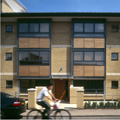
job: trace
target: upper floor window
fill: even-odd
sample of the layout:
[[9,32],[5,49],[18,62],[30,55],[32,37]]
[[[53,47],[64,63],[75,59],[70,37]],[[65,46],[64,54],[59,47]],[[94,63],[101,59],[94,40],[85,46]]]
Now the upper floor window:
[[111,58],[112,56],[112,60],[118,60],[118,53],[112,53]]
[[100,51],[97,52],[93,51],[85,51],[81,52],[77,51],[75,52],[74,53],[74,64],[77,65],[104,65],[104,52]]
[[6,25],[6,32],[13,32],[13,26],[11,25]]
[[74,23],[74,32],[83,32],[83,23]]
[[28,32],[28,23],[20,23],[19,26],[19,32]]
[[6,53],[6,60],[12,60],[12,53]]
[[40,23],[40,32],[49,32],[49,23]]
[[104,32],[104,24],[102,23],[95,23],[95,32]]
[[19,52],[19,61],[20,65],[39,65],[43,64],[44,65],[48,65],[49,63],[49,52],[45,51],[28,51],[26,52]]
[[91,23],[85,23],[85,32],[94,32],[94,26],[93,25],[95,24]]
[[39,23],[30,23],[30,30],[28,31],[33,32],[39,32]]
[[111,26],[112,30],[110,31],[114,32],[118,32],[119,30],[119,25],[113,25]]

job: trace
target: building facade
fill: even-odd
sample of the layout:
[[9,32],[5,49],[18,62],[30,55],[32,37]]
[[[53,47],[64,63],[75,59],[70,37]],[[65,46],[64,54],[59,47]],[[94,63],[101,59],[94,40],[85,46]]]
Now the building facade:
[[70,86],[77,87],[84,87],[85,100],[96,100],[96,94],[98,94],[98,100],[108,100],[112,99],[116,100],[120,98],[120,29],[120,13],[8,13],[2,13],[1,24],[2,31],[1,32],[1,90],[8,93],[12,93],[17,92],[19,96],[27,99],[27,88],[34,88],[37,86],[46,86],[48,82],[52,82],[54,86],[53,92],[58,99],[69,100],[73,101],[76,99],[73,94],[70,90]]

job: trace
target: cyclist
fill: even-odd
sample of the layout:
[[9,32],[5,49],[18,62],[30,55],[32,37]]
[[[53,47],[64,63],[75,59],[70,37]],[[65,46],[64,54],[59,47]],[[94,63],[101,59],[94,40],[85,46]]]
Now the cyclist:
[[[45,113],[47,113],[47,118],[50,119],[49,117],[50,113],[50,107],[49,103],[43,100],[45,96],[46,97],[51,101],[54,102],[56,102],[58,99],[57,100],[53,94],[48,91],[53,89],[53,84],[51,83],[50,82],[47,86],[42,89],[42,92],[41,90],[37,97],[37,104],[45,108],[44,114]],[[51,95],[52,98],[50,98]],[[49,97],[49,95],[50,95],[50,96]]]

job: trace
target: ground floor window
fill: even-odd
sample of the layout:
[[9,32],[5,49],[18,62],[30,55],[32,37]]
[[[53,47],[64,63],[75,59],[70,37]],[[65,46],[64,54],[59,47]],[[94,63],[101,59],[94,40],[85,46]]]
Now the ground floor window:
[[118,81],[112,81],[112,85],[111,83],[112,87],[111,85],[112,89],[118,89]]
[[50,80],[20,80],[20,93],[27,93],[27,89],[30,88],[35,88],[35,86],[47,86],[48,83],[50,83]]
[[13,81],[7,80],[6,83],[6,88],[13,88]]
[[84,87],[85,93],[86,94],[95,94],[97,91],[97,94],[103,94],[104,92],[104,81],[102,80],[73,80],[73,86],[78,87]]

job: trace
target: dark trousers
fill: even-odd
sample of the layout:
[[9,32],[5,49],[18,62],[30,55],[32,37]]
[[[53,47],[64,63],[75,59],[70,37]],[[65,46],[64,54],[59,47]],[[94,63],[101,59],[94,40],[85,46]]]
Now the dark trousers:
[[41,102],[37,102],[37,104],[45,108],[46,108],[44,112],[45,113],[47,113],[48,118],[50,114],[50,105],[45,101],[39,101]]

